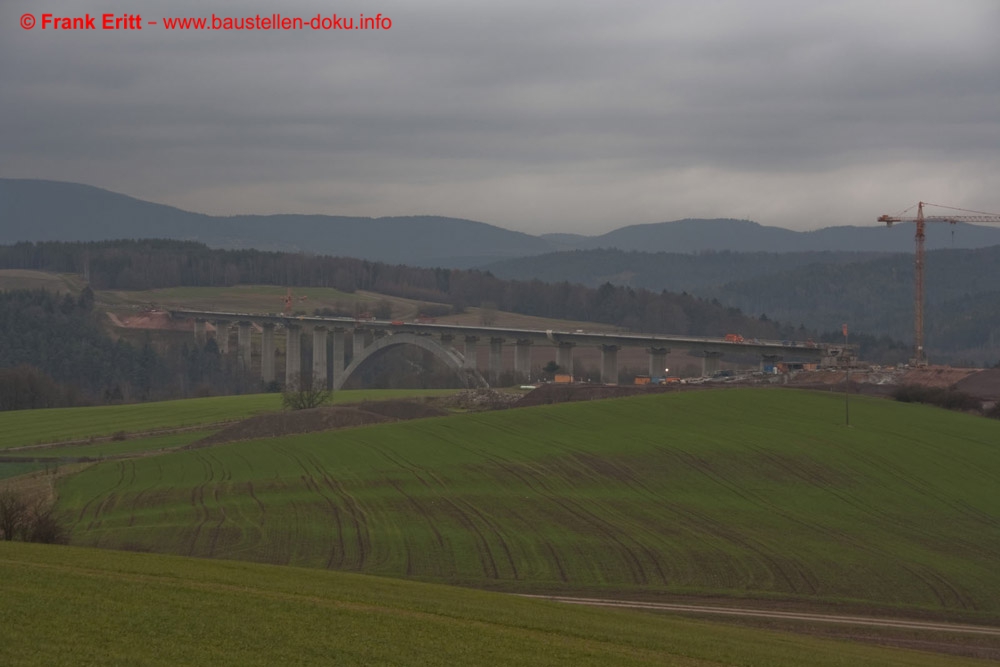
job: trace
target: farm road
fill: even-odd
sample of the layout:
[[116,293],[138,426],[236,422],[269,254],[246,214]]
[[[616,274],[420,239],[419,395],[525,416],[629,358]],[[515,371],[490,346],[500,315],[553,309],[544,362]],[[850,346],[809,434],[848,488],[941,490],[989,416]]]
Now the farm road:
[[912,620],[780,611],[672,603],[662,603],[620,600],[524,594],[520,594],[521,597],[544,599],[570,604],[652,610],[699,614],[709,614],[813,622],[834,623],[873,627],[882,627],[945,632],[989,635],[1000,637],[1000,627],[979,626],[929,621],[918,621]]

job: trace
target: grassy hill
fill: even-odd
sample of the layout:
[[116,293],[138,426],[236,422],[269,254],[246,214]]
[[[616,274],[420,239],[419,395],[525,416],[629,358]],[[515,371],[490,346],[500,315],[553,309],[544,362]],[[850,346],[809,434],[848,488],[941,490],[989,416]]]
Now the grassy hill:
[[[281,394],[269,393],[234,396],[227,396],[154,402],[138,404],[0,412],[0,430],[5,434],[0,443],[0,450],[36,444],[112,436],[120,431],[126,434],[208,425],[237,420],[258,414],[282,410]],[[332,400],[334,404],[364,401],[447,395],[456,390],[401,389],[397,390],[344,390],[333,393]],[[108,449],[123,446],[104,443],[87,449],[95,454],[109,453]]]
[[852,406],[852,429],[842,427],[842,397],[778,390],[741,390],[684,393],[466,415],[226,445],[95,465],[61,483],[58,510],[71,524],[73,543],[336,569],[516,591],[550,590],[607,594],[698,593],[829,601],[965,613],[974,618],[1000,619],[1000,572],[993,566],[1000,547],[1000,423],[922,406],[859,398]]
[[917,666],[983,664],[978,661],[810,638],[630,611],[575,607],[488,593],[371,577],[251,564],[0,542],[0,578],[4,583],[0,620],[0,663],[24,665],[80,664],[215,665],[333,664],[340,665],[458,665],[481,664],[553,665],[788,665]]

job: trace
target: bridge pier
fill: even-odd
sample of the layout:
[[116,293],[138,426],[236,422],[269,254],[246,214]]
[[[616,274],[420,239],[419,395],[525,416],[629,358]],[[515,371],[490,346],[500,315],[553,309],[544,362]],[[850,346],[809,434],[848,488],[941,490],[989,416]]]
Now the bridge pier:
[[494,337],[490,339],[488,370],[490,382],[494,384],[498,383],[503,370],[502,357],[502,351],[504,340],[503,338]]
[[603,384],[618,385],[618,369],[617,352],[620,346],[614,345],[601,345],[601,380]]
[[286,324],[286,359],[285,386],[288,391],[298,391],[301,387],[301,327],[293,324]]
[[649,357],[649,377],[656,377],[663,376],[666,372],[666,357],[670,350],[666,348],[648,347]]
[[251,337],[251,322],[247,321],[240,321],[238,325],[238,366],[243,371],[248,373],[251,368],[252,360]]
[[327,389],[327,328],[320,326],[315,326],[313,330],[312,373],[312,387],[315,389]]
[[760,364],[760,371],[764,372],[766,366],[773,366],[783,359],[780,355],[762,354]]
[[557,351],[556,362],[563,372],[571,376],[574,374],[573,363],[573,353],[574,343],[562,342],[558,344]]
[[216,331],[215,337],[217,346],[221,355],[227,355],[229,350],[229,321],[221,320],[217,320],[214,324]]
[[515,345],[514,369],[517,382],[524,382],[530,380],[531,366],[531,345],[532,343],[530,339],[518,339]]
[[373,339],[372,330],[355,328],[352,335],[352,360],[361,356],[365,348],[371,344]]
[[719,370],[719,360],[722,356],[722,352],[712,352],[706,351],[704,354],[702,368],[702,375],[705,377],[710,377],[715,375]]
[[336,387],[340,385],[345,365],[345,358],[346,354],[345,343],[345,331],[341,328],[336,328],[332,330],[332,386]]
[[275,324],[268,322],[262,323],[261,354],[261,374],[262,380],[265,385],[269,384],[275,381],[275,345],[274,336]]
[[193,319],[193,330],[196,344],[200,347],[205,345],[206,339],[206,320],[197,318]]
[[476,336],[465,336],[464,343],[464,355],[463,365],[465,369],[475,370],[477,366],[477,345],[479,338]]

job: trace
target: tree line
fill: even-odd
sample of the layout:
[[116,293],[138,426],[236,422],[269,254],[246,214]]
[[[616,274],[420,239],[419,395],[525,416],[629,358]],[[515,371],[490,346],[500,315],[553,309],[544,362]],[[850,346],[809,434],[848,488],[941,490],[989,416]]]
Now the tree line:
[[429,302],[448,304],[456,309],[490,303],[500,310],[543,317],[605,323],[636,331],[685,335],[722,335],[735,331],[747,337],[770,338],[804,337],[805,331],[764,318],[747,318],[737,309],[722,306],[717,300],[705,300],[683,293],[659,292],[605,284],[595,289],[567,282],[551,283],[499,279],[488,271],[410,267],[356,259],[251,250],[216,250],[199,243],[167,240],[125,240],[87,243],[49,242],[0,245],[0,267],[84,274],[94,289],[142,290],[178,286],[231,286],[239,284],[264,284],[297,287],[331,287],[348,293],[363,290]]

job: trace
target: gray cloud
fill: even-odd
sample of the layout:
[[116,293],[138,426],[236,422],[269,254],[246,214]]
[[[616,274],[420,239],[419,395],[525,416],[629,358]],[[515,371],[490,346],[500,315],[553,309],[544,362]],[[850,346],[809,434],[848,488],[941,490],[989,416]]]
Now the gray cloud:
[[22,12],[78,13],[89,8],[78,0],[11,0],[0,7],[0,84],[4,113],[0,145],[0,176],[76,180],[170,204],[212,213],[295,211],[369,215],[424,213],[469,217],[525,231],[604,231],[618,225],[695,216],[751,217],[765,224],[804,228],[835,224],[874,224],[874,218],[922,199],[1000,211],[995,176],[1000,160],[1000,49],[995,38],[1000,9],[995,0],[897,0],[814,3],[786,0],[639,1],[620,3],[512,2],[485,7],[465,2],[205,2],[153,0],[141,3],[143,17],[221,15],[386,14],[394,21],[388,32],[206,32],[64,33],[19,28]]

